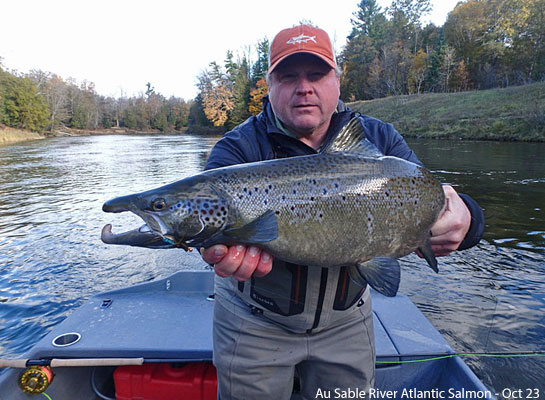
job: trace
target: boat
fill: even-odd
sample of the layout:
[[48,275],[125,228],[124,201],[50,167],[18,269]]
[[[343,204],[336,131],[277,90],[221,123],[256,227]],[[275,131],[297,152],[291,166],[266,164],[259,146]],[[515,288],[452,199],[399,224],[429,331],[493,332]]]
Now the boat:
[[[0,367],[4,367],[0,376],[0,400],[12,400],[39,398],[55,400],[142,399],[216,399],[216,385],[215,370],[212,364],[212,328],[214,277],[213,270],[181,271],[166,278],[94,295],[32,347],[20,360],[0,360]],[[399,294],[394,297],[385,297],[374,291],[372,295],[377,359],[376,384],[367,398],[382,399],[443,399],[447,398],[466,399],[496,398],[495,394],[484,385],[406,295]],[[359,399],[366,394],[351,390],[329,393],[330,398],[346,398]],[[292,399],[298,399],[297,384]]]

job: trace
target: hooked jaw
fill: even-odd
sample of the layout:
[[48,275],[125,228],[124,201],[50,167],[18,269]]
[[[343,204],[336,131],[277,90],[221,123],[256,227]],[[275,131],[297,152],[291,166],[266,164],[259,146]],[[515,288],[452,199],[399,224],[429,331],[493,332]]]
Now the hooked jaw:
[[111,199],[104,203],[102,208],[104,212],[113,213],[118,213],[130,211],[142,218],[146,224],[139,228],[129,231],[116,234],[112,232],[112,226],[109,224],[102,229],[101,236],[101,240],[107,244],[118,244],[152,248],[163,248],[180,247],[187,251],[191,249],[182,241],[178,240],[168,232],[169,230],[160,217],[152,212],[145,211],[136,204],[142,200],[133,195]]

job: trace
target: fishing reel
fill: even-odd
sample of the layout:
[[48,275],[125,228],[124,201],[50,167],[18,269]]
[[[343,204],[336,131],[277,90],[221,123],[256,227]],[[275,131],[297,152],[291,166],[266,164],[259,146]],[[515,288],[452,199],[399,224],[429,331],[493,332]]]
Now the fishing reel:
[[39,394],[44,392],[49,386],[54,376],[53,372],[49,366],[31,366],[22,373],[19,380],[19,385],[24,393],[31,394]]

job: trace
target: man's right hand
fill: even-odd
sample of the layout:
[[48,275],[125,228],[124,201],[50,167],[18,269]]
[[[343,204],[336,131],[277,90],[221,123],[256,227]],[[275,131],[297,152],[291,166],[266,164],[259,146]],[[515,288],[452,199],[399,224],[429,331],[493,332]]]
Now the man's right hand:
[[239,281],[244,281],[248,279],[253,275],[256,277],[260,277],[264,276],[270,272],[272,268],[273,257],[265,251],[257,247],[253,246],[238,245],[229,247],[219,244],[200,250],[201,254],[204,261],[214,266],[215,273],[222,277],[232,276]]

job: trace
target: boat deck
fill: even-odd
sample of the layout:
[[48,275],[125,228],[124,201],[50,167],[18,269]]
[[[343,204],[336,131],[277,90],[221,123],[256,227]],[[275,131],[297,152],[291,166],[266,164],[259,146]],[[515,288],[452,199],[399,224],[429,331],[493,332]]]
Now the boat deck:
[[[35,345],[26,357],[33,359],[72,358],[121,358],[142,357],[148,361],[200,361],[212,359],[212,325],[213,301],[210,297],[213,292],[213,271],[181,271],[165,279],[98,294],[91,298]],[[398,364],[393,362],[421,359],[431,354],[453,353],[452,349],[441,335],[407,297],[400,294],[390,299],[372,291],[377,359],[377,370],[376,387],[382,390],[398,391],[398,399],[403,389],[456,391],[487,391],[484,386],[463,361],[456,357],[426,362],[415,362]],[[72,345],[55,346],[51,343],[59,336],[78,332],[82,337]],[[0,376],[0,389],[3,382]]]

